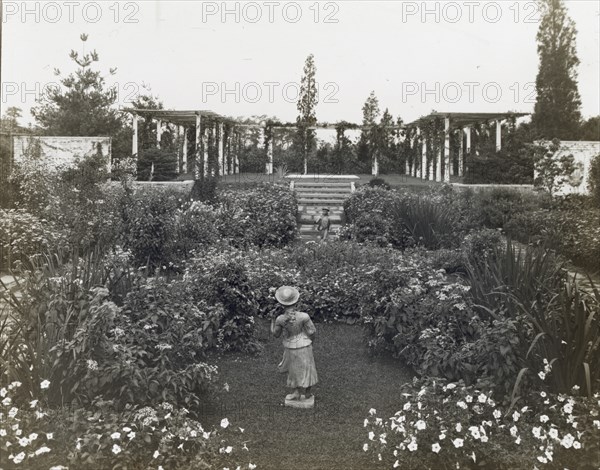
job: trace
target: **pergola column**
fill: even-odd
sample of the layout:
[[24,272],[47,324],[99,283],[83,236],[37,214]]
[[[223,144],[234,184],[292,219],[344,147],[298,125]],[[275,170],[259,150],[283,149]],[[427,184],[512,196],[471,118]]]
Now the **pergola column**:
[[202,175],[201,164],[202,154],[201,125],[201,115],[196,113],[195,136],[195,151],[194,174],[194,180],[200,180]]
[[239,130],[236,129],[236,135],[235,152],[233,166],[234,164],[234,174],[239,174],[240,171],[239,156],[240,141],[241,137],[239,133]]
[[[419,148],[419,144],[421,133],[420,129],[418,126],[416,130],[415,141],[415,147],[414,158],[415,164],[418,160],[417,157]],[[418,165],[418,167],[415,173],[416,178],[421,178],[422,176],[422,165]]]
[[422,179],[426,179],[427,177],[427,134],[423,134],[422,142],[421,161],[421,175]]
[[224,142],[223,135],[223,123],[219,121],[217,131],[215,138],[218,154],[218,166],[217,175],[225,175],[224,164],[224,151],[223,146]]
[[441,182],[443,177],[442,172],[442,155],[443,151],[442,149],[443,145],[438,132],[437,138],[438,140],[436,160],[435,177],[435,181],[437,182]]
[[497,118],[496,123],[496,150],[497,152],[501,150],[502,146],[502,138],[501,133],[502,127],[501,120]]
[[450,118],[446,116],[445,121],[445,125],[444,129],[445,133],[444,144],[444,182],[450,183]]
[[372,168],[372,175],[374,176],[378,176],[379,172],[379,169],[377,152],[376,151],[373,155]]
[[187,129],[185,126],[181,126],[181,127],[183,131],[183,138],[182,159],[182,172],[186,174],[188,170],[187,166],[187,162],[188,140]]
[[469,126],[465,129],[466,133],[466,155],[470,155],[471,151],[471,136],[472,130],[471,126]]
[[227,175],[231,174],[230,155],[231,128],[228,125],[227,131],[223,136],[223,142],[224,164],[224,174]]
[[132,125],[133,129],[132,144],[132,158],[137,159],[138,155],[138,141],[139,137],[138,132],[138,116],[137,114],[133,114]]
[[162,128],[162,121],[159,119],[157,119],[156,122],[156,131],[157,143],[157,147],[159,150],[161,146]]
[[[273,166],[273,147],[274,133],[271,127],[270,135],[270,139],[268,140],[266,152],[267,153],[266,174],[269,175],[273,174],[274,171]],[[263,137],[266,141],[266,128],[263,128]]]
[[202,134],[202,142],[203,164],[203,173],[204,177],[207,177],[209,173],[208,169],[209,159],[209,144],[208,137],[209,129],[207,126],[206,130]]
[[464,130],[460,127],[458,134],[459,138],[458,157],[458,177],[462,177],[464,173],[464,157],[463,150]]

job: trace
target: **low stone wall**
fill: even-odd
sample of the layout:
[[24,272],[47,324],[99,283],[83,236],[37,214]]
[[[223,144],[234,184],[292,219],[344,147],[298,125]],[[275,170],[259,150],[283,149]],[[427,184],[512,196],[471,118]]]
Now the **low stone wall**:
[[504,190],[527,193],[532,193],[535,191],[533,185],[521,184],[471,184],[455,183],[451,183],[451,187],[461,190],[467,190],[469,189],[475,192],[487,192],[499,189]]
[[[184,181],[171,181],[165,182],[159,181],[155,182],[141,181],[137,181],[133,182],[134,189],[137,191],[144,191],[161,190],[165,189],[172,190],[184,194],[188,194],[191,192],[194,182],[195,181],[189,180]],[[112,181],[111,184],[114,185],[119,185],[120,183],[116,181]]]

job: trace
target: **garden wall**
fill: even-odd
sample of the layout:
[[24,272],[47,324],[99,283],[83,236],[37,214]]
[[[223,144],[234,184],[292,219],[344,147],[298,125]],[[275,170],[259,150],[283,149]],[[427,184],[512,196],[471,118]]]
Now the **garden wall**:
[[534,191],[534,186],[526,184],[471,184],[455,183],[451,183],[452,186],[457,189],[462,190],[470,189],[476,192],[487,192],[499,189],[509,190],[524,193],[530,193]]
[[[600,154],[600,142],[596,141],[561,141],[559,150],[553,156],[557,160],[565,156],[573,155],[575,161],[576,169],[569,179],[568,183],[556,191],[556,195],[579,194],[589,194],[589,189],[588,184],[592,159],[596,156]],[[538,176],[536,171],[533,178]]]
[[40,158],[54,167],[64,165],[68,166],[72,165],[77,158],[84,158],[96,155],[99,151],[106,159],[108,167],[110,171],[111,153],[111,137],[92,137],[70,136],[45,136],[15,135],[13,138],[13,157],[14,161],[21,161],[28,157],[33,157]]

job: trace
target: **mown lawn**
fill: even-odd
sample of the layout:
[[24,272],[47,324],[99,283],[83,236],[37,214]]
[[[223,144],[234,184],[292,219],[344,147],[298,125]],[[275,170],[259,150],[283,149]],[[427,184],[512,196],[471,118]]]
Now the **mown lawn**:
[[229,392],[224,391],[202,411],[202,422],[217,423],[225,416],[234,424],[245,429],[251,454],[260,469],[286,470],[291,469],[361,469],[380,468],[366,456],[362,449],[367,436],[362,423],[370,408],[376,408],[380,416],[391,415],[397,411],[399,400],[398,386],[412,379],[412,372],[397,361],[369,356],[361,327],[336,324],[317,324],[317,338],[313,346],[320,383],[315,388],[316,404],[314,410],[297,410],[284,407],[285,377],[275,371],[282,354],[280,339],[270,338],[267,322],[259,324],[260,335],[266,349],[258,356],[225,355],[216,360],[220,370],[221,380],[229,385]]

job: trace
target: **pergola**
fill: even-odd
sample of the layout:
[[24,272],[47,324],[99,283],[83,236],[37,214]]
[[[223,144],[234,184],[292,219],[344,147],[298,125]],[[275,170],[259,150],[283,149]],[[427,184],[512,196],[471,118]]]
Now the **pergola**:
[[[156,123],[157,147],[160,147],[163,123],[167,122],[176,126],[177,132],[178,153],[177,172],[186,173],[193,169],[194,180],[210,175],[227,175],[239,173],[239,150],[241,143],[241,128],[261,128],[267,159],[265,172],[273,175],[273,130],[278,129],[294,130],[299,128],[294,124],[249,124],[206,110],[156,110],[125,108],[133,117],[132,157],[138,158],[138,118],[148,119]],[[507,112],[503,113],[448,113],[434,112],[403,126],[388,126],[394,129],[402,129],[406,131],[405,139],[412,139],[415,150],[420,146],[420,159],[415,156],[412,161],[406,160],[406,174],[419,178],[432,180],[449,182],[454,172],[454,161],[458,160],[458,176],[463,176],[465,156],[471,153],[471,136],[479,124],[494,122],[496,131],[496,151],[501,149],[501,130],[502,122],[508,119],[529,115],[526,113]],[[188,151],[188,128],[195,129],[195,145],[194,168],[189,168]],[[304,127],[305,130],[337,130],[340,125],[324,124]],[[216,165],[209,167],[209,136],[217,154]],[[451,153],[450,138],[452,133],[460,135],[458,152]],[[444,124],[443,135],[431,134],[430,129],[443,119]],[[367,130],[372,127],[344,123],[344,128],[355,130]],[[379,164],[375,154],[372,164],[372,175],[379,175]],[[429,143],[436,152],[435,158],[427,158],[427,149]],[[307,174],[307,158],[304,162],[304,173]],[[466,144],[462,141],[466,138]]]
[[[494,123],[495,133],[496,151],[500,151],[502,147],[502,123],[506,120],[529,115],[529,113],[512,112],[498,113],[469,113],[433,112],[406,125],[407,130],[414,130],[414,147],[418,149],[419,144],[421,144],[421,159],[416,155],[412,162],[406,161],[406,173],[415,177],[440,182],[450,182],[450,177],[454,175],[454,161],[458,162],[458,176],[462,177],[464,173],[465,159],[473,150],[478,154],[480,149],[471,149],[472,132],[478,133],[476,126],[483,124],[489,124]],[[457,136],[459,144],[457,151],[453,153],[450,144],[450,139],[452,134]],[[444,126],[442,136],[436,132],[430,132],[430,128],[435,128],[435,124],[443,120]],[[427,158],[427,153],[428,144],[433,146],[435,153],[433,158]]]

